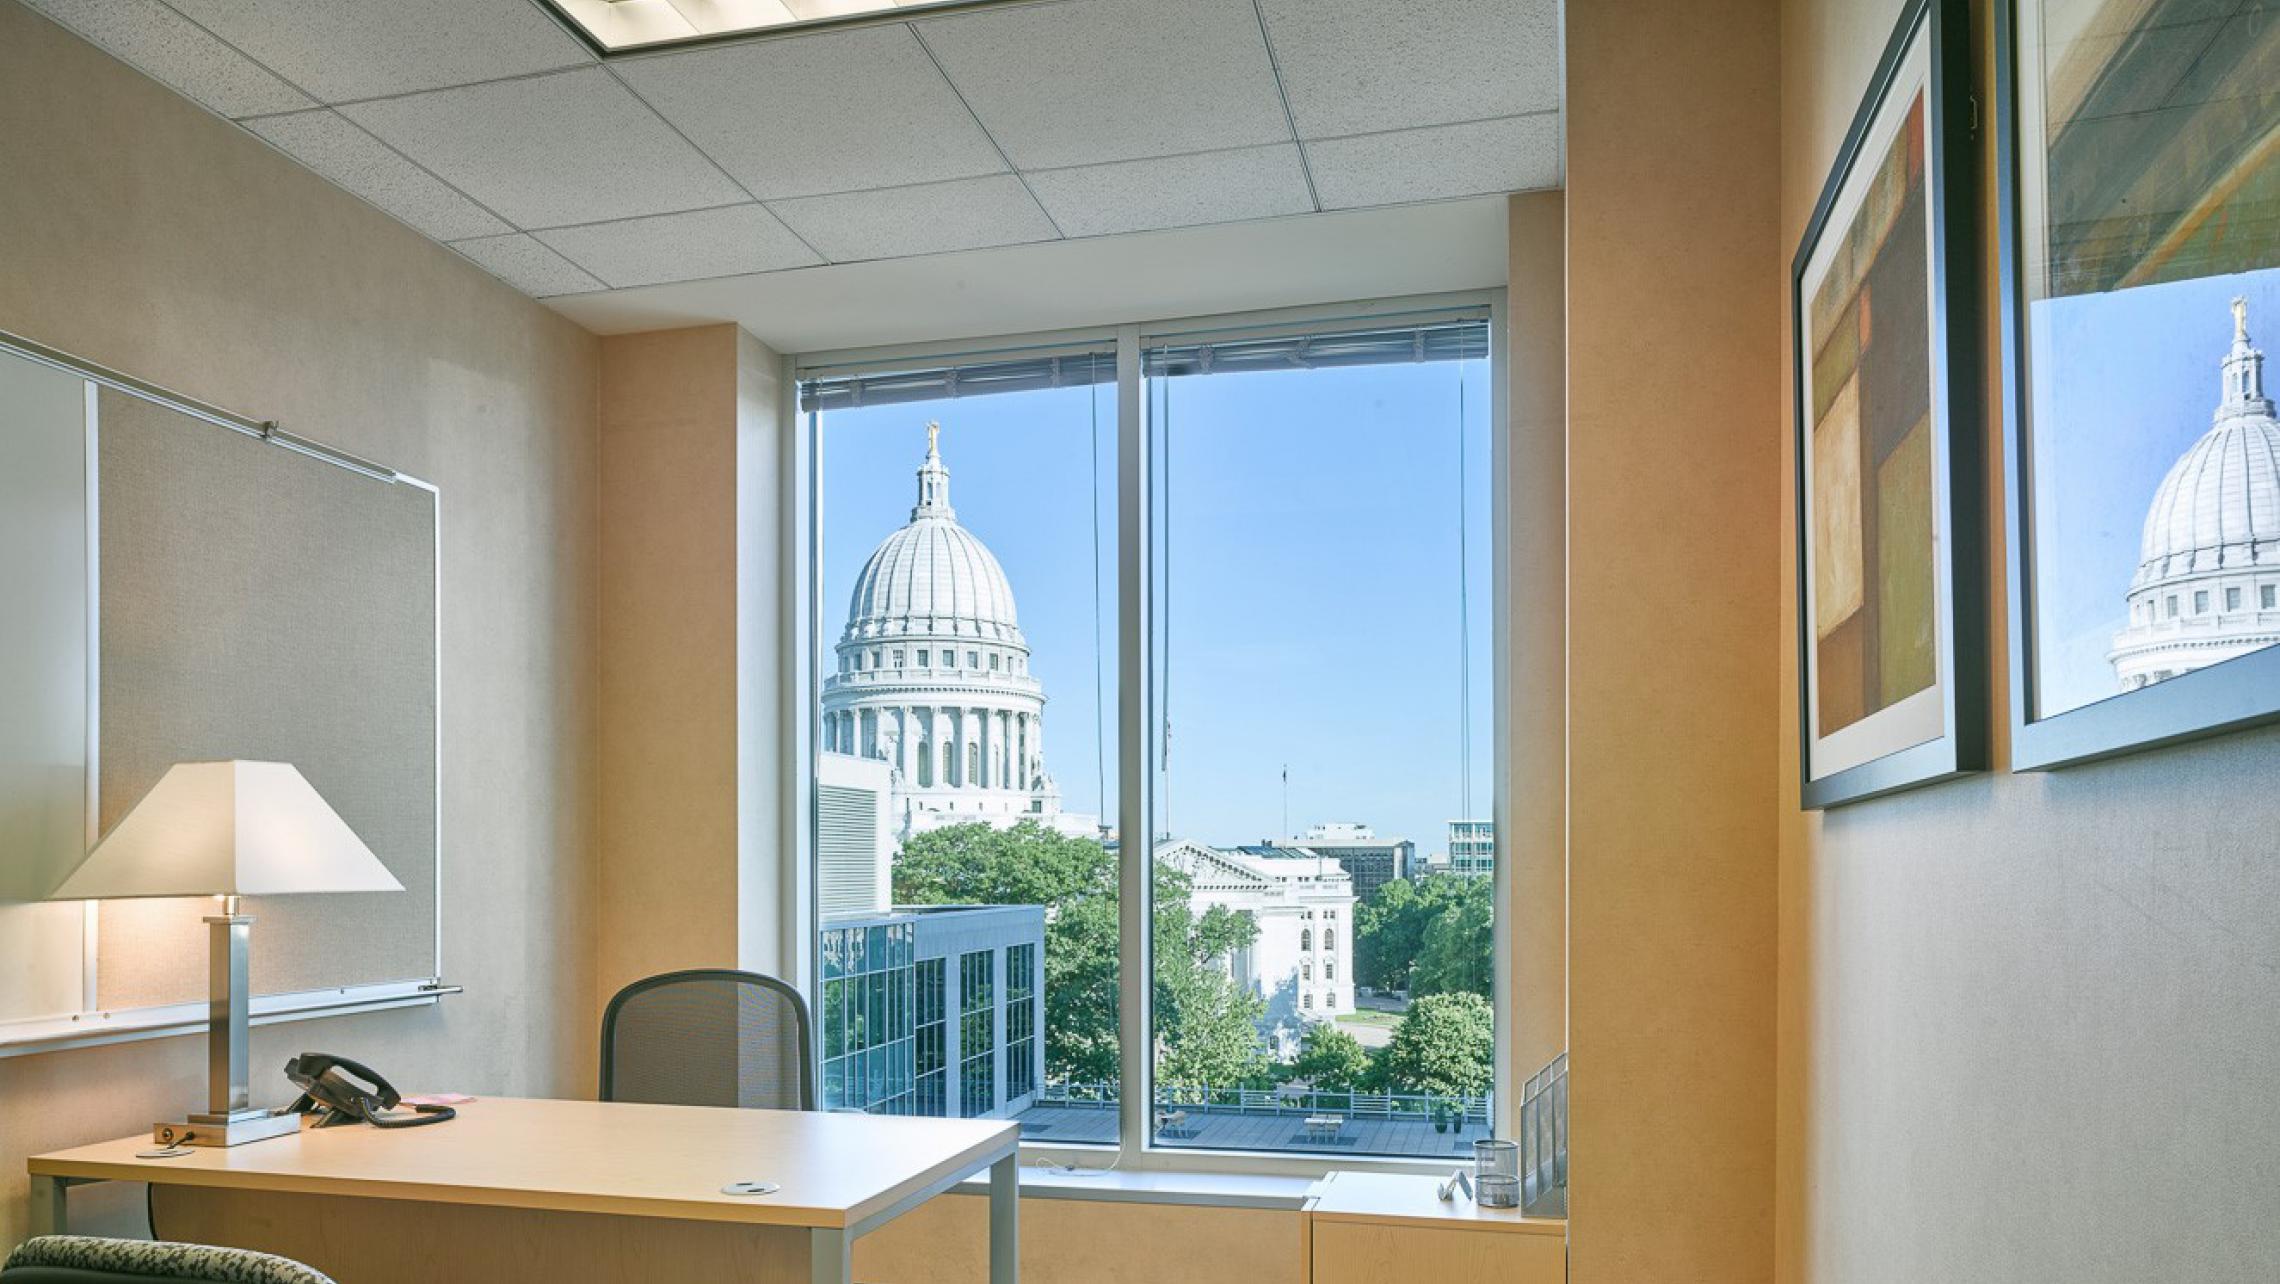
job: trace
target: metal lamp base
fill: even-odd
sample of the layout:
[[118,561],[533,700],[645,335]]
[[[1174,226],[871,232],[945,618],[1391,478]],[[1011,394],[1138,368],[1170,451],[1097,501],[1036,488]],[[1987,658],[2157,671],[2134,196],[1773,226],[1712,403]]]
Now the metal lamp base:
[[154,1125],[153,1140],[166,1146],[228,1147],[295,1133],[300,1130],[301,1116],[291,1114],[273,1115],[266,1112],[252,1112],[235,1117],[193,1115],[185,1122],[162,1122]]

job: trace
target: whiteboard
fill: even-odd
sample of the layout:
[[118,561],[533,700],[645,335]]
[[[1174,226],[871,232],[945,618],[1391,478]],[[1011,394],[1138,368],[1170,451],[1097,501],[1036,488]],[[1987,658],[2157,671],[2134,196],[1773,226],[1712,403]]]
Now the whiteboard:
[[[291,761],[406,887],[402,893],[252,899],[255,1013],[317,1009],[434,989],[440,982],[438,495],[432,486],[258,428],[119,376],[60,367],[49,354],[0,351],[0,405],[41,408],[0,411],[0,471],[19,492],[37,486],[49,538],[0,526],[0,587],[36,592],[41,631],[0,625],[0,697],[19,687],[78,691],[77,699],[51,699],[0,744],[0,919],[0,973],[38,980],[0,981],[0,1051],[88,1026],[125,1031],[158,1027],[205,1000],[207,899],[104,902],[98,906],[27,904],[76,860],[89,832],[107,832],[173,762],[230,758]],[[77,732],[80,762],[56,761]],[[39,484],[17,463],[47,460]],[[79,414],[62,414],[67,383]],[[42,394],[20,404],[11,386]]]

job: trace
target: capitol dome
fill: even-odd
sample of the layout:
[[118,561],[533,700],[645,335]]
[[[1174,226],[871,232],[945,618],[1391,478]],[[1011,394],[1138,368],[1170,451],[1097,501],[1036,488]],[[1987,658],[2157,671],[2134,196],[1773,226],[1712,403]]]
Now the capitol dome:
[[930,437],[928,455],[919,472],[919,501],[912,511],[910,523],[890,534],[871,555],[857,577],[850,597],[845,640],[916,634],[975,637],[1021,644],[1013,592],[1000,563],[984,544],[957,521],[948,499],[948,472],[941,462],[937,441]]
[[2129,623],[2116,637],[2110,657],[2125,690],[2146,685],[2280,641],[2280,490],[2280,420],[2262,388],[2263,354],[2249,342],[2244,300],[2234,300],[2234,341],[2222,364],[2222,393],[2212,426],[2170,467],[2149,507],[2141,536],[2141,559],[2128,593]]

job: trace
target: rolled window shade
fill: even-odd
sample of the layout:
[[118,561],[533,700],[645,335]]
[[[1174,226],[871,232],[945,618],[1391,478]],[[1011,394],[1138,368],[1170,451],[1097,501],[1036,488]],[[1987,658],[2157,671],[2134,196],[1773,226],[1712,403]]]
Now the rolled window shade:
[[1173,336],[1143,339],[1144,371],[1150,375],[1180,375],[1479,359],[1488,355],[1489,331],[1486,317],[1459,317],[1420,323],[1326,330],[1287,335],[1227,337]]
[[802,411],[815,411],[944,399],[985,394],[1114,383],[1116,376],[1116,358],[1112,348],[1099,351],[999,358],[912,369],[808,377],[800,385]]
[[[1443,312],[1420,318],[1321,322],[1308,328],[1169,333],[1142,336],[1144,371],[1151,376],[1481,359],[1487,355],[1490,336],[1486,312]],[[994,393],[1114,383],[1117,373],[1113,348],[1035,354],[1003,354],[918,367],[850,373],[812,373],[799,381],[803,412],[935,400]]]

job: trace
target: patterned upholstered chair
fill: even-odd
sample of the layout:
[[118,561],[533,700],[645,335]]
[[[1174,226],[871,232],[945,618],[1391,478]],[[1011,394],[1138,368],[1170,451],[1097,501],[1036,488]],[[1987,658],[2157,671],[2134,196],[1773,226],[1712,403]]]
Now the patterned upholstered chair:
[[0,1282],[7,1284],[152,1284],[163,1281],[197,1284],[334,1284],[326,1275],[291,1259],[251,1251],[194,1244],[57,1235],[33,1238],[20,1245],[0,1268]]

